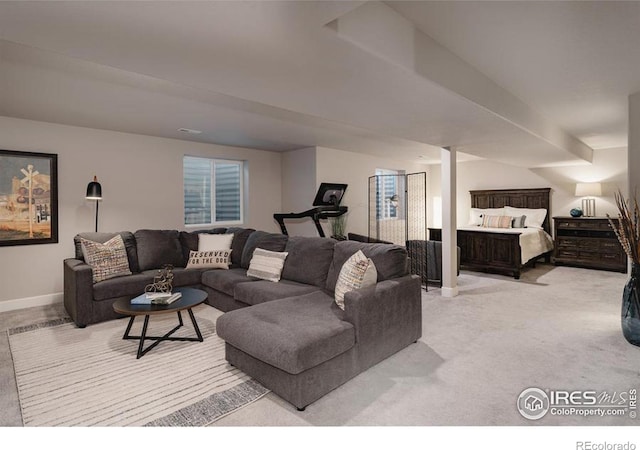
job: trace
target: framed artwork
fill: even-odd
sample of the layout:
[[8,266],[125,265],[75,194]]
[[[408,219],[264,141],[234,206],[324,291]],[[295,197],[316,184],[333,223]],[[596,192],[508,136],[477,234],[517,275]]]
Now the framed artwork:
[[57,179],[57,154],[40,153],[0,150],[0,246],[58,243],[58,202]]

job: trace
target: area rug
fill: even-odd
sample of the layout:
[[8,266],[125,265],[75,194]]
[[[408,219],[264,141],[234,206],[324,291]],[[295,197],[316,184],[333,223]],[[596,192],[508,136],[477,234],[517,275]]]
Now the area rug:
[[[114,320],[78,329],[69,319],[65,319],[8,330],[24,426],[204,426],[262,397],[269,391],[240,371],[229,365],[224,358],[224,341],[215,334],[215,320],[222,312],[206,305],[201,305],[193,309],[205,342],[163,341],[140,359],[136,359],[138,341],[121,339],[129,319]],[[154,336],[163,335],[177,324],[177,314],[151,316],[147,335]],[[183,326],[174,336],[195,336],[194,331],[187,317]],[[139,335],[142,321],[139,316],[131,331],[131,335]]]

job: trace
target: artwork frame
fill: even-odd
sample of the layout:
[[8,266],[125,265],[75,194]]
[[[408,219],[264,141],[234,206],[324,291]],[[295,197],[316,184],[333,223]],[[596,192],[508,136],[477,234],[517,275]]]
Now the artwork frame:
[[9,246],[58,243],[58,187],[57,154],[8,150],[0,149],[0,246]]

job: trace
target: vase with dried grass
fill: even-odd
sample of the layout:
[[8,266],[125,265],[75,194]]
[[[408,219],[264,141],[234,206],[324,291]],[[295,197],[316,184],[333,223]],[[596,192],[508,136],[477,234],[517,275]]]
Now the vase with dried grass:
[[640,210],[637,198],[626,200],[619,190],[615,195],[615,201],[619,212],[617,221],[613,221],[607,213],[610,224],[626,254],[632,262],[631,275],[623,291],[622,301],[621,322],[623,334],[626,340],[633,345],[640,346],[640,230]]

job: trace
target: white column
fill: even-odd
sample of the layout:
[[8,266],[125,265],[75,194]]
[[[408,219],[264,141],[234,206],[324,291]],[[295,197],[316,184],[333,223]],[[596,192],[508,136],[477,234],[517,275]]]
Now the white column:
[[457,194],[456,187],[456,149],[446,148],[441,149],[441,180],[442,202],[442,284],[441,295],[444,297],[453,297],[458,294],[457,279],[457,213],[456,198]]

